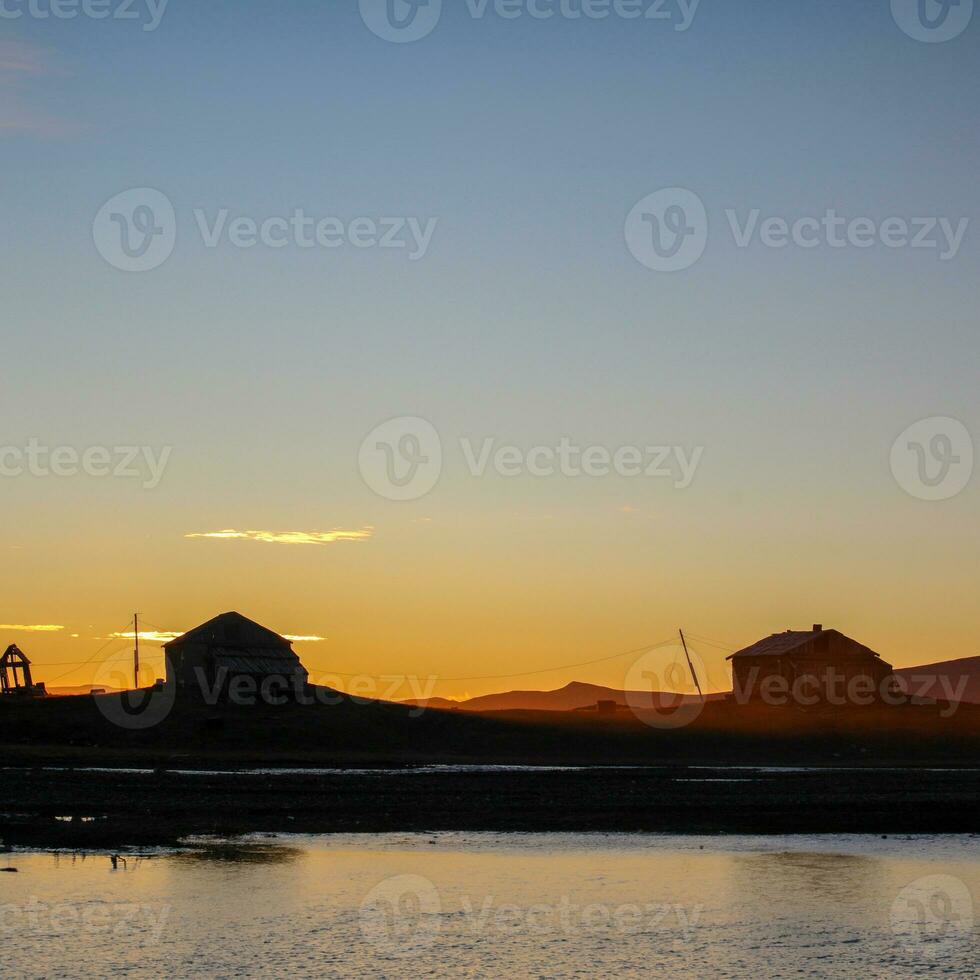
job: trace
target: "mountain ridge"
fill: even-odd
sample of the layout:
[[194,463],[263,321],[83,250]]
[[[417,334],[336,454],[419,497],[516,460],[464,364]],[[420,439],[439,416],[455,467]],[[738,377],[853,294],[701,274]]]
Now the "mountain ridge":
[[[515,690],[483,695],[459,701],[439,697],[406,700],[398,703],[420,707],[477,712],[522,710],[571,711],[595,707],[597,701],[613,701],[621,705],[646,703],[652,698],[688,701],[698,699],[694,694],[679,695],[669,692],[627,691],[579,681],[572,681],[562,687],[551,690]],[[898,669],[894,672],[907,692],[916,697],[950,700],[948,692],[958,692],[962,695],[955,699],[964,703],[980,704],[980,655]],[[726,698],[730,692],[717,692],[707,694],[708,701]]]

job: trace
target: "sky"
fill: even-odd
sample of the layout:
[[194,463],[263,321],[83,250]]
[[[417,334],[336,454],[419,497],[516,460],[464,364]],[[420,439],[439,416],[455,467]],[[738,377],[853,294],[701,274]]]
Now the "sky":
[[[955,37],[921,40],[905,0],[657,4],[619,5],[603,19],[581,16],[582,2],[393,4],[407,27],[386,27],[384,3],[224,0],[123,5],[119,0],[56,18],[48,0],[4,0],[0,10],[0,166],[3,384],[0,388],[0,648],[17,642],[50,686],[108,682],[128,664],[127,623],[138,609],[150,630],[175,634],[233,608],[285,634],[322,639],[296,643],[314,679],[433,678],[430,693],[453,697],[587,681],[622,687],[641,648],[689,631],[712,690],[726,689],[728,651],[785,628],[837,627],[901,666],[978,654],[978,493],[971,457],[980,426],[978,296],[980,17],[947,25]],[[145,644],[146,681],[164,670],[159,645]]]

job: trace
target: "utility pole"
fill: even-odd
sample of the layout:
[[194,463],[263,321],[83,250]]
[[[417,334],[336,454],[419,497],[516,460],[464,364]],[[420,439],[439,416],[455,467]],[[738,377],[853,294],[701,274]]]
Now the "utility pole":
[[134,636],[135,640],[134,657],[134,688],[139,689],[139,671],[140,667],[139,660],[139,636],[138,613],[134,613]]
[[679,630],[680,637],[689,668],[696,687],[703,703],[704,700],[704,696],[687,647],[686,640],[684,636],[683,630]]

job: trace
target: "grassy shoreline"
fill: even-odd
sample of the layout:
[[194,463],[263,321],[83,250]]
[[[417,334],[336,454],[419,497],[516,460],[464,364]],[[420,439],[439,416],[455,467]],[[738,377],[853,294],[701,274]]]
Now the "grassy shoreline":
[[187,775],[163,770],[150,773],[5,769],[3,775],[5,790],[0,835],[6,845],[59,848],[113,848],[175,845],[190,835],[231,837],[252,833],[359,833],[456,831],[732,833],[745,834],[839,833],[980,833],[980,772],[923,769],[783,772],[735,772],[729,768],[652,767],[648,769],[602,769],[528,772],[498,771],[394,774],[350,773],[267,775],[230,772]]
[[[973,833],[980,830],[980,706],[965,706],[948,717],[940,705],[839,711],[758,708],[709,703],[690,724],[673,728],[630,714],[608,719],[575,712],[515,712],[483,714],[429,710],[343,698],[333,705],[239,706],[178,701],[159,723],[143,730],[113,723],[92,696],[0,704],[0,837],[5,843],[52,847],[113,847],[175,844],[188,835],[292,832],[489,831],[651,831],[683,833]],[[377,769],[438,765],[558,767],[553,771],[381,773]],[[252,768],[313,769],[312,773],[266,775],[241,773]],[[750,774],[738,767],[787,767],[807,770]],[[174,770],[216,770],[210,774],[182,774]]]

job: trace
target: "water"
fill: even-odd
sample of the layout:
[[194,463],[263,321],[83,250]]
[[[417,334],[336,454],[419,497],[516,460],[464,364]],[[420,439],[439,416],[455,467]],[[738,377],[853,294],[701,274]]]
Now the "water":
[[980,899],[980,837],[711,837],[644,835],[446,833],[317,837],[251,837],[246,845],[212,841],[196,850],[124,856],[115,871],[106,854],[17,853],[0,857],[19,873],[0,873],[0,971],[3,977],[323,977],[480,976],[863,977],[977,976],[979,943],[974,906]]
[[[361,768],[295,767],[221,769],[203,769],[112,767],[65,767],[61,766],[25,767],[0,767],[0,773],[33,771],[138,775],[155,776],[161,772],[182,776],[245,776],[284,777],[300,775],[319,776],[375,776],[448,775],[463,773],[514,773],[638,771],[666,771],[678,779],[685,779],[687,771],[718,771],[719,766],[697,766],[672,767],[641,765],[586,765],[580,766],[481,764],[437,764],[414,766]],[[737,773],[737,781],[749,781],[765,775],[780,774],[881,772],[896,773],[972,773],[980,771],[975,768],[906,767],[751,766],[726,766],[724,771]]]

